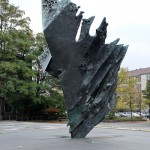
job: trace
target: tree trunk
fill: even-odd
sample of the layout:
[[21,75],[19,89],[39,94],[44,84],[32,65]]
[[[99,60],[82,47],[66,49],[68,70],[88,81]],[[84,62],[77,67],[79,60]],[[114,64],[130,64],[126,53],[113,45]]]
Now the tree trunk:
[[149,121],[150,119],[150,102],[149,104]]
[[4,109],[5,111],[4,107],[5,103],[5,99],[2,97],[0,97],[0,119],[1,121],[4,114]]
[[2,120],[2,100],[0,98],[0,120]]
[[140,118],[141,116],[142,104],[142,96],[140,92]]
[[132,113],[132,102],[130,97],[130,106],[131,118],[131,122],[133,120]]

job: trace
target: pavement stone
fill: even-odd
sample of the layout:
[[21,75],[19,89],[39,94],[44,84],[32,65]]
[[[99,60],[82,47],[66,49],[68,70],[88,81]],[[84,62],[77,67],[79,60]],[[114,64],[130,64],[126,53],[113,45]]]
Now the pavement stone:
[[150,140],[150,131],[145,132],[144,129],[150,130],[150,122],[145,122],[111,123],[101,123],[94,128],[88,135],[85,139],[70,139],[69,128],[65,126],[67,124],[45,123],[24,122],[8,121],[0,121],[0,150],[71,150],[99,150],[97,149],[106,150],[141,150],[141,149],[145,150],[149,149],[150,145],[149,138]]

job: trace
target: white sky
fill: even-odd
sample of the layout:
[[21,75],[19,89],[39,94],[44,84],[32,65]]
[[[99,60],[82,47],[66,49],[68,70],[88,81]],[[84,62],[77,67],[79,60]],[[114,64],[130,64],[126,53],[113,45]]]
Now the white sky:
[[[104,17],[106,17],[108,23],[109,23],[106,43],[109,43],[119,37],[121,39],[120,44],[124,43],[122,44],[128,45],[129,43],[129,48],[126,56],[122,64],[122,67],[127,67],[130,69],[128,70],[150,67],[150,0],[72,0],[73,3],[74,1],[77,5],[81,6],[81,10],[85,11],[84,17],[87,18],[94,15],[96,17],[91,29],[90,33],[93,35],[95,34],[95,30],[99,25]],[[41,7],[41,0],[10,0],[10,3],[12,3],[16,6],[18,6],[27,13],[25,15],[31,18],[31,28],[33,29],[34,33],[42,32],[42,28]]]

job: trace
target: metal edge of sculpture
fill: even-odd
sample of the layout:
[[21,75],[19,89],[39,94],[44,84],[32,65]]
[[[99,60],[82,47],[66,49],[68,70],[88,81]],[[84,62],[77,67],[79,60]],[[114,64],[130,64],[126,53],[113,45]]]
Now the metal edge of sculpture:
[[[73,3],[68,0],[42,0],[42,8],[43,30],[50,51],[49,58],[49,63],[46,62],[46,71],[50,74],[60,79],[64,94],[68,117],[69,121],[68,124],[70,127],[71,138],[83,138],[99,123],[103,120],[105,116],[111,109],[115,107],[115,91],[117,84],[118,72],[120,68],[120,65],[126,53],[128,46],[118,45],[119,39],[116,40],[109,44],[105,44],[105,40],[107,35],[107,27],[106,18],[103,19],[101,24],[96,30],[96,36],[90,36],[89,31],[92,23],[95,17],[91,17],[88,19],[83,19],[83,14],[82,10],[77,16],[78,9],[77,5]],[[82,23],[80,35],[78,41],[75,40],[81,21]],[[46,59],[44,54],[45,61]]]

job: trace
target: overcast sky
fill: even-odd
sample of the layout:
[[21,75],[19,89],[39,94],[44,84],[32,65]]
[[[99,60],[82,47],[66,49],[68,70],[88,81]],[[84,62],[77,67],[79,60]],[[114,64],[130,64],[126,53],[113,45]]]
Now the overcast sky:
[[[122,64],[122,67],[128,67],[129,70],[137,69],[141,68],[150,67],[150,1],[148,0],[72,0],[73,3],[74,1],[77,5],[81,6],[81,10],[85,11],[84,17],[87,18],[91,16],[96,16],[95,20],[91,28],[90,32],[91,36],[95,34],[95,30],[99,25],[104,17],[106,17],[108,23],[109,23],[106,43],[109,43],[114,40],[118,38],[120,38],[120,44],[130,45],[129,46],[129,48],[125,58]],[[29,16],[31,19],[31,29],[32,27],[34,33],[41,32],[42,32],[42,28],[41,7],[41,0],[10,0],[10,2],[19,7],[26,12],[26,16]]]

